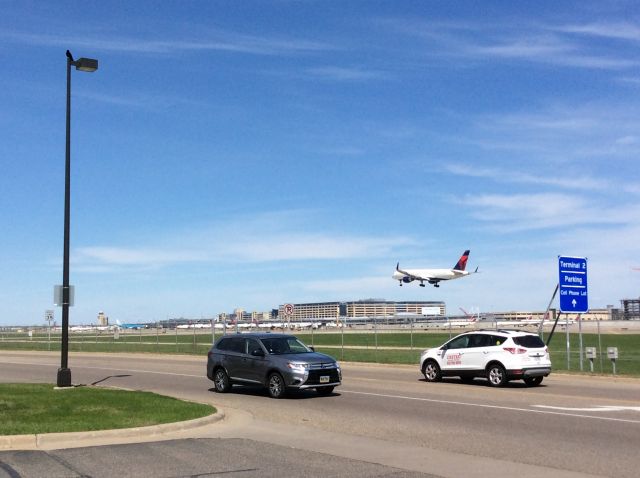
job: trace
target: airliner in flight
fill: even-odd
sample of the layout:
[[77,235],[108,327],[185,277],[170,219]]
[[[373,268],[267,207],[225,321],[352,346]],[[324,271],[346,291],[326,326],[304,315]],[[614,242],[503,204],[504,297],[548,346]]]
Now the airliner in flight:
[[[405,283],[409,283],[415,281],[419,281],[421,287],[425,287],[424,281],[435,286],[439,288],[439,281],[456,279],[470,275],[473,272],[465,271],[470,250],[466,250],[452,269],[400,269],[398,263],[392,278],[399,281],[400,287]],[[473,273],[479,272],[477,267]]]

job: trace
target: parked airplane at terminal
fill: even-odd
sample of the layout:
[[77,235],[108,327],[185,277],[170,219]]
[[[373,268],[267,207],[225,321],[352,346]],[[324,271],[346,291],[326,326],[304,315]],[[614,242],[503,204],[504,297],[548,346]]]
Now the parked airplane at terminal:
[[122,323],[118,320],[116,320],[117,326],[118,328],[123,329],[131,329],[136,330],[149,328],[147,324],[133,323]]
[[465,319],[452,319],[448,318],[443,321],[441,321],[439,325],[443,327],[470,327],[476,325],[478,318],[472,317]]
[[[439,281],[456,279],[470,275],[473,272],[465,271],[470,250],[466,250],[452,269],[407,269],[403,270],[399,268],[399,261],[392,278],[399,281],[400,287],[405,283],[409,283],[415,281],[419,281],[421,287],[425,287],[424,281],[439,288]],[[478,267],[476,269],[473,273],[478,273]]]

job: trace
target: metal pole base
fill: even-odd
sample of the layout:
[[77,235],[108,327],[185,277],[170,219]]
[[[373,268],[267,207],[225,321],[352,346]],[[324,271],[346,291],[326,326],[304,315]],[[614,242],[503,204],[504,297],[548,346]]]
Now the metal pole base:
[[59,368],[57,374],[57,387],[72,387],[71,378],[71,370],[68,368]]

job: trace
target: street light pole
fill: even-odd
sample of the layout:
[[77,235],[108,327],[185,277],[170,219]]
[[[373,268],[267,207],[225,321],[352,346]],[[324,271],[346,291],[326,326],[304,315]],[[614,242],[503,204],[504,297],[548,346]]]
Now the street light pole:
[[98,67],[98,60],[83,58],[74,61],[72,54],[67,49],[67,81],[66,104],[66,144],[65,167],[65,195],[64,218],[64,242],[63,265],[62,306],[62,326],[61,349],[61,364],[57,374],[57,387],[71,387],[71,371],[68,367],[68,340],[70,296],[69,275],[70,231],[70,128],[71,102],[71,66],[75,66],[77,70],[91,72],[96,71]]

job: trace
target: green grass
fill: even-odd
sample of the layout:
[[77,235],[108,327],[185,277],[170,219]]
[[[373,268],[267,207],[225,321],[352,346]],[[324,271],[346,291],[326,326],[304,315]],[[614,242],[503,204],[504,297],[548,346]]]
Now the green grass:
[[0,384],[0,435],[33,434],[60,432],[89,431],[146,426],[180,421],[204,417],[216,412],[213,406],[188,402],[148,392],[139,392],[92,387],[77,387],[55,390],[53,384]]
[[[375,348],[375,337],[371,332],[365,333],[339,334],[296,334],[300,339],[309,344],[313,343],[317,350],[344,361],[411,364],[418,364],[420,353],[423,349],[440,345],[449,339],[449,333],[435,333],[413,332],[413,351],[410,347],[410,333],[383,333],[377,334],[378,349]],[[619,357],[616,363],[616,373],[621,375],[640,376],[640,334],[601,334],[599,347],[597,334],[583,334],[583,347],[596,347],[599,356],[594,362],[594,373],[612,374],[613,370],[612,364],[606,355],[607,347],[618,347]],[[569,367],[567,363],[566,336],[564,332],[554,334],[549,348],[554,371],[580,372],[579,335],[574,333],[570,334]],[[583,359],[583,372],[589,372],[590,366],[588,359]],[[403,347],[403,350],[390,350],[383,347]],[[345,349],[340,348],[344,339]],[[544,338],[546,342],[548,334]]]
[[[343,361],[383,363],[417,364],[421,350],[440,345],[449,339],[449,332],[426,332],[422,331],[382,332],[376,333],[370,330],[361,332],[295,332],[300,339],[320,351]],[[120,334],[119,340],[114,340],[113,334],[70,334],[69,351],[100,352],[133,352],[206,355],[213,338],[211,332],[176,334],[172,331],[160,333],[132,331]],[[612,346],[618,347],[620,357],[616,363],[616,373],[621,375],[640,376],[640,334],[602,334],[600,338],[602,351],[605,356],[594,361],[594,373],[612,374],[612,362],[606,357],[606,348]],[[554,371],[579,372],[579,339],[576,333],[570,333],[569,367],[567,364],[566,339],[565,332],[555,332],[550,348]],[[35,334],[30,340],[26,334],[1,334],[0,339],[0,350],[60,350],[60,336],[52,336],[50,343],[46,334]],[[597,334],[583,334],[583,347],[597,347],[600,354]],[[584,359],[583,370],[589,372],[589,361]],[[460,331],[452,331],[455,336]],[[216,331],[216,339],[221,334]]]

